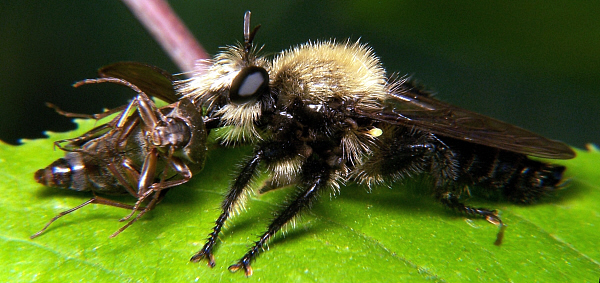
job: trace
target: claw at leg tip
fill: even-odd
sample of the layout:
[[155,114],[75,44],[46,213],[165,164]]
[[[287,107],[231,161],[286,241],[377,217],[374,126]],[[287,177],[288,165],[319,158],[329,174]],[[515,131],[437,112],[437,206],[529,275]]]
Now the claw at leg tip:
[[235,264],[228,267],[229,271],[233,272],[237,272],[238,270],[243,268],[245,272],[245,276],[248,277],[252,276],[253,271],[251,267],[240,262],[240,263]]
[[198,262],[206,258],[208,262],[207,263],[208,266],[212,268],[214,268],[216,264],[214,258],[215,257],[211,254],[208,254],[201,252],[197,254],[196,254],[190,258],[190,261],[193,262]]
[[499,227],[499,231],[497,235],[496,242],[495,240],[494,245],[499,246],[501,245],[503,240],[504,234],[506,227],[502,222],[500,222]]
[[212,268],[214,268],[216,264],[214,258],[215,257],[211,254],[212,255],[209,255],[208,261],[208,265]]

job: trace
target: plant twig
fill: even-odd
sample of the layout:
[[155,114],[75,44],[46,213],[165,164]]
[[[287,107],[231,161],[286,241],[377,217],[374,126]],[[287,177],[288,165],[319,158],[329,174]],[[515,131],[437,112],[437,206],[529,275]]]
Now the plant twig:
[[122,0],[122,1],[162,47],[175,64],[184,72],[198,71],[195,67],[197,60],[210,58],[209,56],[174,12],[166,1],[162,0]]

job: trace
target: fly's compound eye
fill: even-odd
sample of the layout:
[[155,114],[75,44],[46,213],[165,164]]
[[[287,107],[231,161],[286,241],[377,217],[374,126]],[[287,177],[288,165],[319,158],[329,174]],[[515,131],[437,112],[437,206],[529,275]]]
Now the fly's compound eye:
[[242,69],[233,81],[230,89],[229,96],[231,102],[237,104],[243,104],[248,102],[257,100],[262,95],[268,93],[269,89],[269,76],[267,72],[263,67],[251,66]]

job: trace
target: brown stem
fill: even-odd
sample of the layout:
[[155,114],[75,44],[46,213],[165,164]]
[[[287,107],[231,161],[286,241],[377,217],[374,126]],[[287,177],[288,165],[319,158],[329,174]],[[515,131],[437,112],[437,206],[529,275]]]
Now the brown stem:
[[162,47],[165,51],[183,72],[191,72],[195,70],[195,65],[197,60],[210,58],[203,48],[195,39],[191,33],[174,12],[166,1],[162,0],[122,0],[122,1]]

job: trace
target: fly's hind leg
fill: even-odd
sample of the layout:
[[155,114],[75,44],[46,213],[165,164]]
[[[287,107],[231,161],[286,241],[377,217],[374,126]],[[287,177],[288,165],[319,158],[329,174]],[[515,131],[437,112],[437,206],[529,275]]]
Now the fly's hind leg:
[[463,204],[456,195],[450,192],[446,192],[442,193],[438,193],[437,198],[446,206],[450,208],[469,215],[477,216],[485,218],[489,222],[499,227],[499,231],[497,235],[496,241],[493,243],[496,245],[501,245],[506,227],[498,215],[497,211],[484,208],[476,208]]

